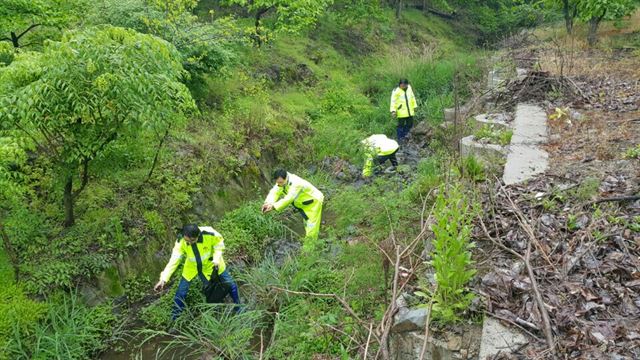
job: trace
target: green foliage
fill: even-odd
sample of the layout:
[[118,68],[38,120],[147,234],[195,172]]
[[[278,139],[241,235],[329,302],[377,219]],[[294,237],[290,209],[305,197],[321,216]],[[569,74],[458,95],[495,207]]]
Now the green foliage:
[[486,177],[484,166],[478,160],[475,156],[470,155],[461,159],[462,164],[461,165],[461,171],[462,175],[468,178],[473,181],[485,181]]
[[472,223],[474,211],[465,194],[457,187],[446,188],[442,186],[436,200],[434,212],[435,222],[431,227],[434,234],[433,244],[434,248],[431,263],[434,268],[437,287],[434,295],[434,318],[444,322],[454,322],[459,320],[460,313],[468,308],[474,297],[473,293],[468,292],[466,286],[476,272],[472,267],[471,250],[474,246],[471,240]]
[[68,295],[57,296],[47,301],[47,310],[44,317],[27,337],[21,337],[18,333],[14,333],[5,350],[11,359],[86,359],[107,346],[105,339],[111,336],[111,327],[115,320],[109,305],[104,305],[91,308],[82,304],[76,294],[72,293]]
[[417,176],[406,191],[412,202],[421,202],[424,197],[432,190],[438,187],[442,180],[442,174],[441,159],[436,156],[429,157],[431,158],[421,160],[418,164],[417,171]]
[[581,182],[579,186],[571,190],[569,195],[571,199],[575,199],[579,201],[588,201],[594,199],[599,192],[600,180],[594,177],[588,177]]
[[478,42],[482,44],[490,44],[502,38],[523,28],[530,28],[541,23],[548,12],[545,7],[537,6],[537,1],[489,0],[491,1],[455,1],[460,12],[468,16],[478,34]]
[[156,131],[180,122],[184,114],[195,107],[186,86],[179,82],[184,73],[175,50],[157,38],[114,27],[102,27],[69,33],[59,42],[48,42],[42,55],[20,54],[13,63],[0,71],[0,77],[5,85],[0,88],[0,118],[29,137],[57,167],[65,186],[66,225],[73,225],[72,201],[84,187],[84,185],[72,193],[73,174],[83,165],[83,185],[88,180],[89,162],[99,156],[117,139],[135,136],[144,131]]
[[[371,286],[380,287],[380,277],[367,272],[375,267],[373,263],[361,259],[367,256],[365,250],[356,259],[347,256],[354,253],[341,255],[339,263],[321,254],[308,253],[303,256],[287,258],[278,266],[271,258],[242,274],[239,278],[248,285],[244,288],[255,296],[255,306],[272,314],[273,328],[271,345],[266,349],[265,359],[281,359],[288,358],[299,359],[311,357],[315,354],[339,355],[343,358],[348,358],[349,337],[336,333],[335,327],[350,334],[360,329],[349,316],[344,315],[340,304],[333,299],[295,295],[276,290],[272,287],[286,288],[295,291],[303,291],[321,293],[343,293],[343,283],[348,285],[346,290],[348,299],[354,298],[354,307],[360,310],[365,306],[356,297],[362,293],[371,300]],[[352,266],[357,266],[352,272],[362,274],[356,279],[350,277]],[[376,306],[368,302],[367,306]]]
[[0,4],[0,41],[8,41],[16,48],[34,44],[54,34],[48,33],[53,30],[62,29],[79,19],[88,2],[81,0],[3,0]]
[[634,147],[630,147],[623,153],[623,157],[626,159],[636,159],[640,158],[640,144],[639,144]]
[[[24,292],[21,286],[14,284],[9,281],[0,287],[0,350],[6,347],[17,338],[25,338],[33,334],[38,321],[43,317],[46,311],[46,304],[29,299]],[[5,359],[2,355],[6,350],[0,352],[0,359]]]
[[[158,353],[159,358],[177,351],[189,350],[189,354],[199,356],[210,356],[214,355],[221,358],[238,359],[255,359],[255,354],[251,342],[255,336],[254,330],[262,326],[263,313],[259,311],[245,311],[239,314],[234,314],[228,306],[201,304],[187,311],[179,318],[175,327],[178,333],[170,338]],[[166,332],[148,331],[143,331],[147,336],[145,342],[156,336],[168,336]]]
[[181,55],[183,65],[185,69],[195,76],[200,76],[211,73],[218,73],[222,68],[233,60],[234,54],[231,45],[237,41],[238,30],[230,19],[222,18],[201,20],[192,13],[198,1],[186,0],[155,1],[133,0],[100,0],[96,6],[91,22],[98,24],[105,23],[129,28],[154,35],[166,40],[175,46]]
[[597,40],[597,32],[600,22],[603,21],[617,20],[632,13],[638,5],[637,0],[582,0],[577,4],[578,15],[581,20],[589,23],[589,31],[587,37],[589,45],[593,46]]
[[0,42],[0,67],[7,65],[9,65],[13,60],[15,56],[15,50],[9,43],[5,42]]
[[20,202],[26,190],[24,182],[24,175],[19,171],[26,163],[27,155],[21,138],[17,137],[4,137],[0,136],[0,198],[2,205],[0,209],[7,207],[11,208],[17,206]]
[[[223,4],[229,6],[240,6],[253,15],[255,19],[255,29],[251,31],[259,44],[267,40],[270,32],[281,32],[296,33],[315,24],[317,20],[334,0],[254,0],[250,1],[244,0],[224,0]],[[271,15],[274,17],[267,22],[267,33],[263,32],[261,18],[266,15]]]
[[479,140],[486,140],[490,143],[498,144],[504,146],[510,144],[513,133],[512,129],[502,129],[504,128],[494,126],[490,124],[486,124],[477,129],[474,134],[475,138]]
[[[173,300],[175,292],[177,289],[177,281],[175,281],[173,286],[158,299],[141,309],[140,313],[140,317],[145,323],[148,329],[166,329],[170,322],[171,318],[171,313],[174,302]],[[189,293],[191,293],[195,286],[191,286]],[[179,270],[175,272],[180,274]]]
[[261,260],[266,246],[269,240],[275,238],[285,238],[293,236],[289,230],[279,221],[274,217],[263,214],[260,209],[261,203],[254,201],[249,202],[234,210],[226,213],[216,226],[225,239],[226,253],[228,258],[242,259],[251,263]]
[[586,22],[594,20],[592,19],[607,20],[614,20],[619,19],[633,12],[638,3],[633,0],[583,0],[578,3],[578,8],[579,18]]

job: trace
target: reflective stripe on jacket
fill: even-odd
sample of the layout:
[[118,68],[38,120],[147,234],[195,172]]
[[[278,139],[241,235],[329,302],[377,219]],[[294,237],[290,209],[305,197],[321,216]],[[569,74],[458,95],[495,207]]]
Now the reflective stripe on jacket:
[[416,99],[411,86],[409,84],[406,91],[401,89],[400,87],[396,87],[393,91],[391,96],[390,107],[390,112],[396,112],[397,118],[404,118],[414,116],[417,105]]
[[226,266],[222,254],[225,248],[223,236],[211,227],[207,226],[198,226],[201,232],[197,241],[193,244],[188,244],[182,237],[176,241],[172,251],[171,257],[165,268],[160,275],[160,279],[167,282],[175,271],[179,266],[182,259],[185,259],[182,275],[186,280],[190,281],[197,276],[199,269],[208,280],[213,272],[214,265],[218,264],[218,273],[220,274],[225,271]]
[[296,208],[303,209],[311,205],[315,202],[322,202],[324,199],[324,195],[315,187],[312,184],[296,175],[291,173],[287,173],[287,177],[285,185],[281,187],[276,184],[270,191],[265,200],[265,204],[272,204],[278,212],[290,204],[293,204]]

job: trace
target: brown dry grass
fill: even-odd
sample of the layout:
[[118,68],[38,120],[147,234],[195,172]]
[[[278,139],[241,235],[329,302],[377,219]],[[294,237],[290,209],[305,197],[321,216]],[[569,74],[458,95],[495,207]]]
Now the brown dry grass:
[[540,69],[557,75],[578,76],[615,76],[621,78],[640,79],[640,55],[637,50],[633,53],[622,55],[619,51],[613,50],[615,38],[627,34],[632,34],[640,31],[640,10],[624,20],[624,27],[616,28],[613,23],[609,22],[602,24],[598,33],[600,43],[594,48],[590,48],[586,41],[586,34],[587,30],[585,24],[576,24],[573,35],[568,35],[563,27],[558,25],[541,29],[535,32],[536,36],[545,43],[538,48]]
[[557,163],[571,163],[596,160],[604,161],[619,160],[626,149],[640,142],[640,123],[632,120],[640,117],[640,112],[619,114],[597,111],[589,111],[584,113],[584,120],[572,120],[569,124],[565,119],[559,120],[549,120],[550,132],[553,138],[546,147],[551,156],[552,162]]

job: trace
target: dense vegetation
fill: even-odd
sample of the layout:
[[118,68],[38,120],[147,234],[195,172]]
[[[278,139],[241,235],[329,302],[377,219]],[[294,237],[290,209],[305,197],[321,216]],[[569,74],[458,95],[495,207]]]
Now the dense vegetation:
[[[254,339],[253,327],[272,333],[267,358],[308,358],[314,353],[349,357],[353,352],[351,334],[357,322],[330,299],[297,297],[272,290],[272,286],[308,292],[345,294],[352,309],[365,319],[379,319],[386,305],[386,288],[380,260],[370,260],[394,229],[396,238],[408,241],[418,235],[422,200],[435,188],[453,195],[433,197],[440,214],[438,249],[456,248],[457,267],[448,267],[447,259],[436,256],[434,265],[450,278],[440,278],[436,299],[442,320],[457,321],[459,309],[471,300],[462,290],[473,273],[468,256],[468,223],[461,221],[459,230],[445,227],[447,217],[463,218],[474,211],[472,198],[459,188],[440,187],[447,179],[480,178],[482,171],[471,158],[458,167],[448,152],[446,133],[431,144],[433,156],[419,163],[410,183],[384,176],[362,187],[336,182],[327,167],[320,166],[328,156],[360,164],[359,141],[371,133],[393,133],[395,125],[388,116],[388,94],[399,78],[408,76],[421,101],[417,119],[435,125],[442,121],[442,109],[469,95],[469,85],[481,77],[483,51],[477,46],[491,44],[510,32],[563,16],[550,5],[507,0],[481,1],[391,1],[387,4],[363,0],[308,1],[104,0],[11,0],[0,3],[0,233],[4,245],[0,252],[0,358],[85,358],[95,355],[113,341],[111,329],[123,323],[127,306],[146,299],[170,248],[176,227],[187,221],[211,224],[226,236],[228,258],[245,270],[236,272],[251,310],[238,317],[223,315],[224,311],[205,307],[183,317],[177,326],[189,341],[169,344],[226,354],[232,358],[251,357]],[[258,205],[268,183],[265,178],[276,164],[287,166],[320,187],[329,197],[326,207],[327,226],[322,229],[328,251],[276,261],[264,254],[271,240],[297,237],[285,215],[263,217]],[[150,334],[165,328],[172,289],[151,303],[143,301],[141,314]],[[590,13],[604,21],[628,13],[635,3],[620,1],[619,15],[598,16],[598,5],[580,7],[579,18],[591,22]],[[202,334],[218,334],[215,348],[203,343]],[[236,331],[220,332],[222,326]]]

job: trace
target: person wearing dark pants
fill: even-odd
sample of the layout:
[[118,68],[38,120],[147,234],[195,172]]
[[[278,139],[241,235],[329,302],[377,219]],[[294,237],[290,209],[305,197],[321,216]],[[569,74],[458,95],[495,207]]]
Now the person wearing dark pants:
[[373,174],[374,162],[376,166],[380,166],[389,160],[394,168],[398,165],[396,154],[399,148],[398,143],[394,140],[389,138],[383,134],[375,134],[361,141],[364,147],[364,151],[366,156],[365,163],[362,174],[365,179],[369,177]]
[[[235,304],[240,304],[238,289],[237,285],[227,269],[222,254],[225,248],[223,237],[211,227],[191,224],[184,226],[181,234],[174,246],[171,257],[154,288],[157,291],[162,289],[185,257],[185,262],[180,282],[174,298],[174,305],[172,311],[172,320],[176,320],[185,308],[186,304],[185,299],[193,279],[199,277],[204,289],[208,286],[216,272],[221,280],[228,286],[230,296]],[[240,308],[236,306],[234,311],[239,312]]]
[[397,140],[402,143],[406,136],[407,136],[413,125],[413,119],[417,106],[416,98],[410,85],[408,79],[401,79],[397,87],[392,92],[390,104],[390,111],[393,118],[397,118],[398,121],[397,126]]

